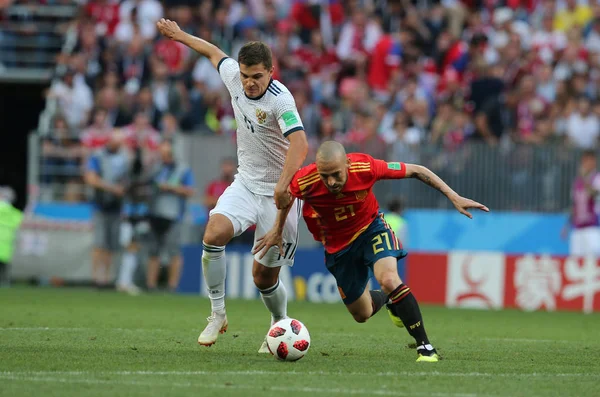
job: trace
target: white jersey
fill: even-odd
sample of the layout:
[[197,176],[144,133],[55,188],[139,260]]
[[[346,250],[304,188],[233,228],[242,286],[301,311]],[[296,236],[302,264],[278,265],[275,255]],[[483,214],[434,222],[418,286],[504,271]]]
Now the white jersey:
[[248,98],[245,94],[241,80],[238,62],[231,58],[226,57],[220,61],[217,68],[223,81],[231,96],[237,127],[237,153],[239,165],[237,178],[254,194],[268,196],[273,196],[275,187],[282,173],[289,145],[287,136],[296,131],[304,129],[302,122],[293,97],[287,88],[277,80],[271,80],[264,94],[257,98]]

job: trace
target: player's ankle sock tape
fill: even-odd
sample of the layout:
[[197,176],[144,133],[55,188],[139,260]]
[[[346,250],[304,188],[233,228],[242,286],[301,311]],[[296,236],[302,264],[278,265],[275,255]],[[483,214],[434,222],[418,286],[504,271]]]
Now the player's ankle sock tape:
[[403,299],[410,293],[410,288],[404,284],[400,284],[397,288],[388,295],[389,299],[391,302],[391,304],[397,303],[401,301]]
[[224,253],[225,247],[226,246],[219,246],[211,245],[204,243],[203,244],[203,256],[214,257],[218,257]]
[[273,319],[278,319],[285,318],[287,314],[287,291],[284,284],[278,279],[277,283],[272,287],[262,290],[260,290],[261,294],[261,299],[267,308],[270,312]]
[[389,306],[392,313],[401,319],[410,335],[415,339],[417,345],[429,344],[429,342],[423,323],[422,315],[416,299],[408,287],[402,284],[389,294],[389,297],[392,302]]
[[387,296],[384,292],[377,290],[370,290],[369,292],[371,296],[372,300],[373,311],[371,316],[373,316],[387,303],[388,299],[388,294]]

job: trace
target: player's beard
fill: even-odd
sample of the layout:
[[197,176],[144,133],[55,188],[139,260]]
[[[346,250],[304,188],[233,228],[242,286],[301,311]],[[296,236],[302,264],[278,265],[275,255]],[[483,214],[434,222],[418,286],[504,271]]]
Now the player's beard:
[[337,185],[333,187],[328,187],[328,190],[333,194],[337,194],[341,192],[343,186]]

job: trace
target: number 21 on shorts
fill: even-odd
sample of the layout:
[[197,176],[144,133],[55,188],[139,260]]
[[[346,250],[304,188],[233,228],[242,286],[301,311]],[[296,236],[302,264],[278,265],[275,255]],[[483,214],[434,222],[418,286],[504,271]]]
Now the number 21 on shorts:
[[385,250],[384,246],[383,248],[384,240],[388,250],[392,249],[388,232],[383,232],[378,235],[375,236],[372,240],[373,253],[376,255],[380,252],[384,251]]

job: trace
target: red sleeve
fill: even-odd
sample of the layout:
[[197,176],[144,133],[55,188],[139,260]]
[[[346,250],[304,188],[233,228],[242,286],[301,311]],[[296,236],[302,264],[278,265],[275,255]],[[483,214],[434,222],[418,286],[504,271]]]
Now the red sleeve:
[[381,160],[377,159],[373,159],[373,169],[375,176],[376,180],[387,179],[401,179],[405,177],[406,173],[406,165],[401,162],[388,162]]
[[297,172],[296,174],[292,180],[289,187],[291,195],[296,198],[302,198],[301,191],[299,187],[297,175],[299,174]]
[[[304,167],[297,171],[294,175],[290,184],[289,189],[292,196],[301,199],[303,198],[302,191],[300,188],[300,185],[302,180],[306,181],[308,175],[312,175],[316,171],[316,167],[313,162],[313,164]],[[312,181],[313,176],[309,177]]]

